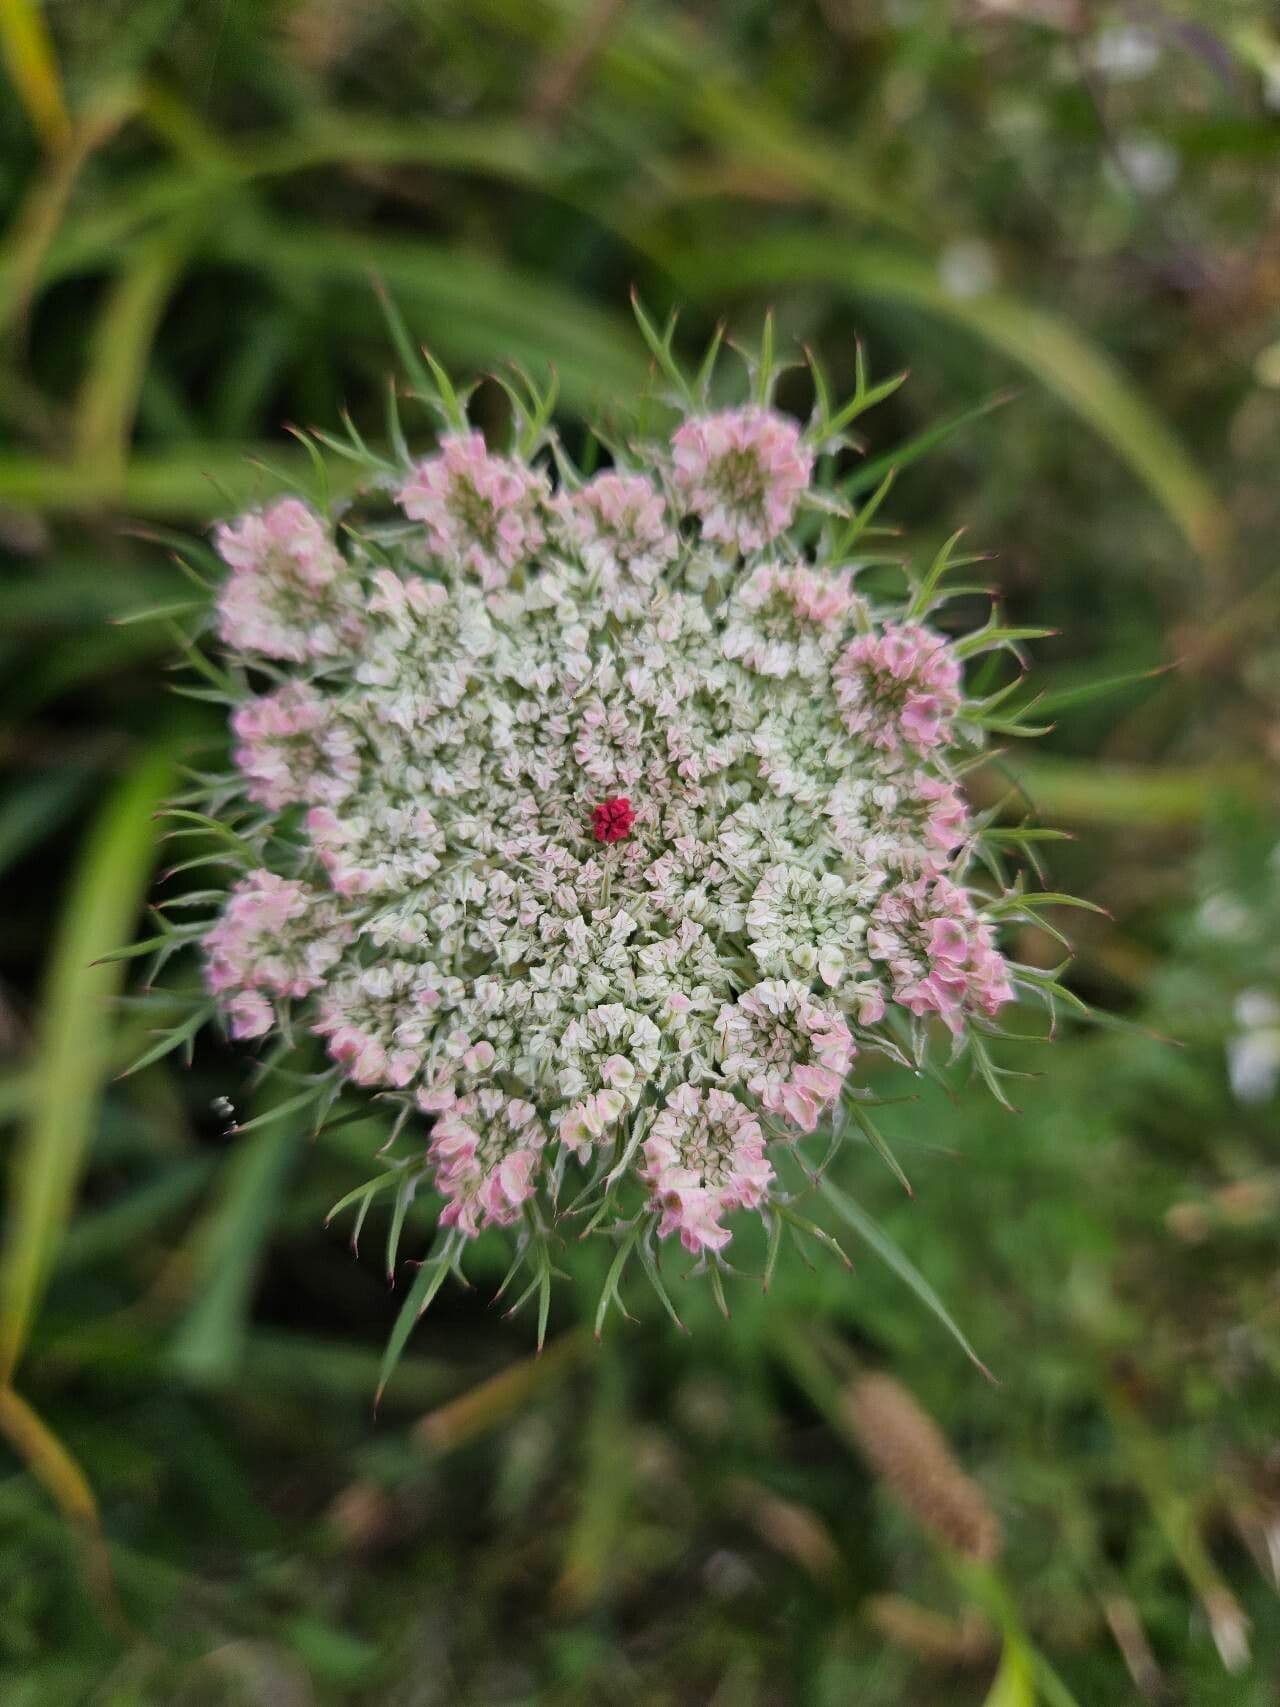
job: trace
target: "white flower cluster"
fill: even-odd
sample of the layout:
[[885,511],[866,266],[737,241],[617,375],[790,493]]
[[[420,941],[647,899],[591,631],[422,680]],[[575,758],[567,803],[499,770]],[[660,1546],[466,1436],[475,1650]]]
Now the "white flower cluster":
[[489,450],[478,432],[457,430],[400,478],[394,517],[377,491],[332,519],[292,497],[217,534],[230,573],[218,601],[221,637],[254,692],[233,713],[239,786],[257,814],[263,868],[246,873],[205,941],[209,981],[236,1035],[256,1037],[288,1022],[315,1032],[351,1083],[397,1093],[429,1118],[427,1174],[447,1201],[442,1223],[468,1235],[562,1199],[577,1174],[621,1195],[619,1214],[648,1204],[656,1231],[712,1255],[729,1240],[724,1214],[769,1206],[773,1147],[814,1130],[837,1107],[860,1048],[900,1051],[935,1015],[959,1038],[1010,999],[1011,985],[980,896],[966,880],[971,829],[954,770],[966,707],[960,662],[947,640],[899,607],[876,608],[854,587],[859,563],[839,559],[838,528],[795,530],[797,517],[820,518],[809,438],[787,416],[756,406],[687,413],[667,442],[630,447],[612,470],[587,481]]

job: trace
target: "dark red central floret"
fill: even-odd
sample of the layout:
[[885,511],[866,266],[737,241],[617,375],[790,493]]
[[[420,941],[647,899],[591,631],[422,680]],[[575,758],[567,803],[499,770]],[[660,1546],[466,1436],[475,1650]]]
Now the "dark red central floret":
[[627,838],[631,831],[636,815],[627,797],[609,797],[595,806],[592,813],[592,829],[596,841],[612,843]]

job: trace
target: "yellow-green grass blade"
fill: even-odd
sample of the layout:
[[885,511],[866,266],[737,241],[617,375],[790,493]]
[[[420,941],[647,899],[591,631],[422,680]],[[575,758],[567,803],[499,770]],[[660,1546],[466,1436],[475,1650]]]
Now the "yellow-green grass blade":
[[1017,1642],[1006,1639],[1000,1665],[990,1691],[985,1699],[984,1707],[1036,1707],[1037,1698],[1030,1662],[1024,1646]]
[[67,145],[70,135],[70,123],[60,74],[51,39],[38,0],[0,0],[0,45],[8,74],[33,126],[49,150],[55,153]]
[[103,1611],[115,1615],[114,1585],[106,1545],[101,1533],[97,1502],[83,1471],[69,1451],[23,1398],[9,1388],[0,1385],[0,1435],[52,1499],[68,1522],[78,1531],[84,1543],[88,1578]]
[[[0,455],[0,504],[34,509],[46,515],[90,511],[113,505],[122,512],[159,519],[202,520],[226,514],[230,508],[261,502],[288,485],[305,483],[310,464],[303,454],[281,446],[197,444],[162,452],[134,454],[119,480],[112,470],[23,455]],[[330,469],[331,486],[336,494],[355,482],[359,475],[343,466]]]
[[126,464],[134,419],[156,331],[186,258],[190,239],[175,225],[150,237],[132,250],[109,291],[92,337],[88,364],[77,403],[74,439],[75,461],[95,470],[95,478],[118,484]]
[[0,1433],[51,1495],[67,1517],[73,1521],[88,1524],[96,1523],[96,1502],[82,1471],[47,1427],[24,1401],[10,1389],[0,1387]]
[[72,878],[47,967],[34,1061],[26,1080],[30,1101],[12,1156],[3,1250],[0,1254],[0,1386],[9,1382],[20,1357],[75,1196],[85,1154],[95,1126],[114,1022],[110,1004],[124,976],[123,963],[94,964],[128,938],[145,888],[158,833],[153,815],[173,777],[168,751],[154,750],[141,759],[111,793],[90,829]]
[[1181,442],[1117,365],[1101,349],[1060,316],[999,291],[964,297],[946,289],[932,260],[876,244],[866,244],[821,233],[796,233],[670,255],[668,264],[686,289],[702,297],[745,288],[785,289],[818,281],[857,298],[875,298],[903,304],[960,326],[1031,373],[1093,429],[1146,485],[1194,549],[1212,564],[1225,544],[1227,524],[1222,503]]
[[1215,803],[1234,798],[1260,804],[1269,799],[1271,784],[1264,765],[1247,760],[1203,766],[1142,766],[1040,755],[1030,759],[1019,754],[1014,761],[984,767],[970,778],[970,793],[984,805],[1008,795],[1011,784],[1016,784],[1028,805],[1048,823],[1112,825],[1143,828],[1199,824],[1209,815]]
[[23,315],[38,284],[50,246],[56,241],[84,166],[130,117],[134,108],[134,95],[127,87],[113,87],[92,98],[90,107],[80,118],[69,146],[52,159],[26,190],[0,242],[0,329]]

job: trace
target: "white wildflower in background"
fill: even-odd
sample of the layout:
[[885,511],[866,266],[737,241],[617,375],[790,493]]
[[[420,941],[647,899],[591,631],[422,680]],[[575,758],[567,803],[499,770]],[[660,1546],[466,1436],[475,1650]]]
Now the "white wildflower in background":
[[1155,197],[1163,195],[1176,183],[1182,167],[1178,151],[1159,136],[1143,132],[1123,136],[1116,142],[1116,158],[1122,178],[1141,195]]
[[939,277],[945,292],[961,301],[975,298],[994,290],[999,282],[999,269],[996,255],[991,246],[980,238],[967,238],[950,243],[943,249],[939,261]]
[[1261,1104],[1271,1100],[1280,1085],[1280,1002],[1268,990],[1250,989],[1242,992],[1236,999],[1234,1013],[1237,1029],[1227,1045],[1229,1075],[1232,1091],[1240,1102],[1246,1104]]
[[1099,31],[1091,46],[1089,57],[1095,69],[1109,81],[1117,83],[1137,81],[1146,77],[1158,66],[1162,51],[1160,38],[1153,30],[1141,24],[1123,23],[1108,26]]
[[357,442],[346,453],[371,465],[368,489],[331,515],[289,498],[215,533],[228,572],[215,619],[239,696],[231,715],[240,810],[229,814],[246,867],[204,939],[208,986],[235,1036],[315,1034],[333,1062],[325,1095],[365,1086],[399,1108],[401,1191],[433,1188],[443,1201],[436,1259],[450,1264],[485,1226],[512,1227],[541,1288],[551,1273],[546,1245],[561,1220],[630,1239],[650,1268],[669,1237],[715,1270],[745,1213],[794,1219],[808,1133],[840,1134],[864,1058],[920,1065],[938,1035],[1000,1088],[984,1039],[1017,987],[1054,1000],[1050,975],[1006,963],[997,924],[1033,914],[968,813],[959,779],[989,724],[1017,732],[1006,689],[982,700],[965,686],[966,661],[1023,637],[997,621],[957,641],[934,624],[957,559],[947,547],[925,575],[868,554],[863,540],[883,491],[860,511],[811,483],[818,456],[847,448],[847,424],[891,384],[833,409],[818,375],[818,405],[807,427],[772,408],[768,357],[756,366],[752,402],[718,409],[654,346],[675,387],[665,430],[620,446],[616,467],[583,480],[549,430],[542,402],[515,407],[512,445],[490,449],[437,369],[444,436],[420,461],[381,465]]

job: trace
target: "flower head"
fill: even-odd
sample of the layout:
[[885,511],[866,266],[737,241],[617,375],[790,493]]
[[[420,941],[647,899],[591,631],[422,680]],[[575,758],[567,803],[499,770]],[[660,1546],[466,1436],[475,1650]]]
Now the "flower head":
[[338,813],[329,806],[313,807],[306,816],[306,829],[335,891],[342,896],[400,892],[409,884],[427,879],[439,868],[446,843],[439,826],[428,807],[405,798],[371,796],[361,801],[359,810]]
[[332,701],[305,683],[293,680],[272,693],[245,701],[232,713],[232,729],[238,741],[233,752],[250,798],[275,811],[299,803],[320,802],[337,805],[351,793],[360,773],[356,732],[340,714]]
[[327,1040],[329,1053],[355,1084],[366,1086],[404,1087],[412,1082],[422,1069],[424,1046],[432,1029],[433,1007],[429,969],[408,961],[382,960],[353,970],[344,977],[325,985],[311,1028]]
[[724,1091],[683,1084],[669,1095],[644,1145],[643,1177],[663,1215],[658,1230],[661,1238],[678,1231],[682,1244],[692,1253],[721,1250],[731,1236],[719,1218],[733,1209],[758,1207],[773,1177],[759,1122],[739,1100]]
[[849,574],[841,572],[818,573],[806,566],[766,564],[754,570],[735,591],[728,609],[724,643],[725,654],[739,660],[750,670],[765,676],[826,674],[854,611],[864,603],[852,591]]
[[572,1100],[561,1114],[558,1128],[561,1141],[580,1156],[605,1137],[636,1104],[659,1065],[662,1038],[657,1026],[646,1016],[617,1002],[603,1004],[570,1021],[560,1040],[558,1082],[561,1095]]
[[833,670],[837,698],[849,731],[894,754],[906,749],[924,753],[947,741],[950,723],[960,704],[960,666],[942,637],[918,624],[887,625],[880,634],[862,634],[844,649]]
[[867,938],[868,951],[874,960],[885,962],[892,978],[894,1000],[916,1015],[937,1014],[954,1034],[961,1034],[966,1013],[975,1012],[990,1018],[1014,996],[1007,964],[995,946],[993,927],[977,915],[968,894],[947,878],[924,876],[885,895],[875,908]]
[[823,1113],[835,1104],[857,1051],[843,1014],[830,1003],[815,999],[803,983],[793,980],[763,980],[721,1011],[716,1020],[722,1070],[729,1081],[743,1083],[765,1108],[804,1132],[813,1131]]
[[351,932],[334,901],[303,883],[260,869],[237,883],[220,918],[204,938],[207,987],[226,1004],[233,1037],[259,1036],[268,1029],[275,1013],[266,997],[302,998],[318,988],[341,958]]
[[556,505],[559,536],[569,548],[579,553],[585,566],[599,579],[603,597],[614,600],[625,599],[629,589],[650,587],[678,552],[678,539],[661,492],[642,474],[602,473],[576,491],[561,494]]
[[811,981],[816,974],[825,986],[837,986],[850,968],[863,964],[867,912],[886,875],[872,866],[855,881],[831,871],[818,876],[805,866],[780,863],[766,868],[756,886],[745,914],[753,955],[765,973],[784,973]]
[[521,462],[488,452],[482,434],[472,431],[443,437],[438,454],[417,463],[397,495],[406,516],[425,525],[427,549],[446,566],[463,569],[475,575],[486,590],[503,586],[517,567],[530,559],[545,541],[542,507],[546,489],[545,478]]
[[931,626],[919,592],[887,602],[857,589],[839,528],[788,533],[808,489],[813,459],[797,423],[756,404],[683,419],[669,442],[623,446],[617,467],[584,481],[567,468],[558,493],[536,459],[489,450],[479,432],[455,431],[404,472],[396,495],[404,515],[387,523],[384,482],[354,497],[341,541],[301,501],[289,500],[218,531],[230,574],[219,599],[221,633],[248,688],[232,712],[236,846],[252,855],[203,937],[208,985],[236,1036],[314,1035],[328,1051],[331,1085],[367,1088],[422,1145],[396,1162],[443,1197],[444,1248],[454,1253],[485,1226],[516,1226],[522,1253],[562,1216],[633,1225],[650,1258],[669,1235],[707,1263],[726,1247],[730,1215],[758,1211],[804,1182],[796,1151],[837,1112],[863,1054],[924,1063],[932,1039],[988,1029],[1015,987],[996,927],[1015,907],[984,875],[960,782],[984,709],[966,700],[959,652]]
[[490,1088],[459,1099],[436,1118],[428,1151],[436,1187],[447,1200],[440,1219],[443,1226],[455,1226],[472,1237],[485,1225],[511,1226],[536,1188],[536,1175],[547,1136],[532,1104]]
[[755,551],[775,540],[792,522],[800,499],[808,488],[813,460],[794,422],[768,409],[752,406],[690,419],[677,428],[672,440],[674,480],[682,500],[699,518],[703,539],[725,544],[743,553]]
[[239,651],[297,663],[336,656],[357,644],[362,628],[358,580],[331,539],[329,528],[314,510],[296,498],[285,498],[264,511],[248,514],[237,523],[218,527],[214,538],[219,554],[232,570],[218,597],[219,632],[225,644]]

